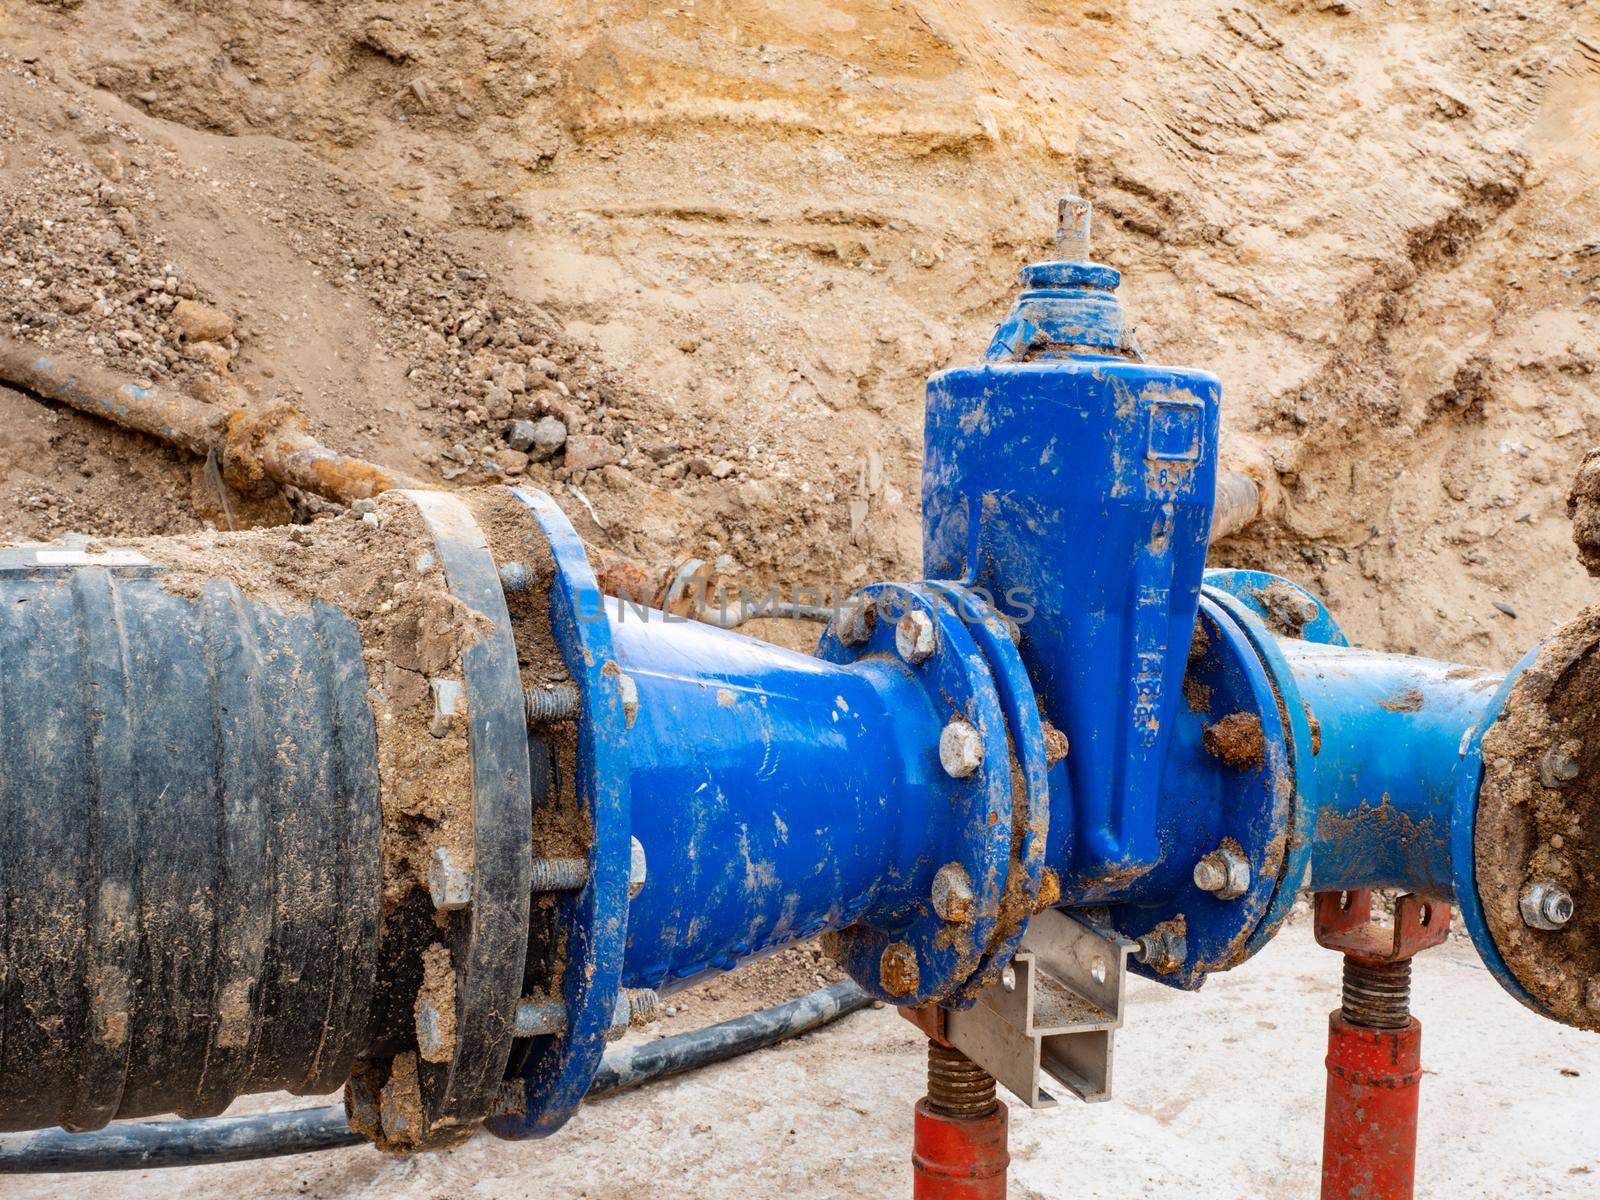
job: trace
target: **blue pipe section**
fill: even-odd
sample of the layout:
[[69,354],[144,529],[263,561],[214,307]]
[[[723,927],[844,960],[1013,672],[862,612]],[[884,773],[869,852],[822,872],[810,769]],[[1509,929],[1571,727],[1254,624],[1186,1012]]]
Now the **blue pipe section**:
[[1407,656],[1285,639],[1279,642],[1298,693],[1314,723],[1317,811],[1314,818],[1308,886],[1315,891],[1394,887],[1452,900],[1456,895],[1456,875],[1450,838],[1462,771],[1477,769],[1468,765],[1469,733],[1478,727],[1505,674]]
[[618,664],[637,685],[639,705],[629,736],[633,832],[646,851],[648,880],[630,906],[623,984],[669,992],[793,940],[905,908],[913,891],[925,891],[932,869],[923,860],[928,846],[948,840],[951,811],[939,778],[938,745],[942,719],[905,664],[887,657],[841,666],[704,624],[628,609],[611,623]]

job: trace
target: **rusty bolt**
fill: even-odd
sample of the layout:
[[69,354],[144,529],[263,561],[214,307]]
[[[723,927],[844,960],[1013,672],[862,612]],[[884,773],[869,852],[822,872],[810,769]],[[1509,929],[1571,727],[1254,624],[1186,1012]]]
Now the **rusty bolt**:
[[1187,955],[1186,937],[1169,929],[1157,929],[1138,938],[1137,959],[1155,971],[1164,974],[1174,972],[1183,965]]
[[856,647],[863,645],[871,638],[876,617],[874,604],[869,600],[863,600],[859,602],[847,605],[840,614],[837,621],[837,635],[841,643],[847,646]]
[[1591,1012],[1600,1013],[1600,975],[1595,975],[1588,980],[1585,991],[1585,1005]]
[[430,896],[437,911],[445,912],[463,909],[471,903],[473,895],[473,878],[470,872],[454,865],[448,848],[438,847],[434,851],[430,860],[428,878]]
[[958,925],[968,924],[972,919],[975,900],[974,891],[968,874],[961,865],[953,862],[944,865],[937,871],[932,884],[931,895],[934,912],[946,923]]
[[1525,925],[1537,930],[1551,931],[1563,928],[1573,918],[1574,906],[1570,893],[1560,885],[1547,881],[1532,881],[1523,889],[1519,902],[1520,912]]
[[917,990],[921,978],[915,953],[911,946],[904,942],[895,942],[886,947],[880,957],[880,982],[885,991],[892,996],[909,996]]
[[1201,858],[1194,867],[1193,880],[1197,888],[1215,895],[1218,899],[1227,900],[1235,899],[1247,893],[1251,883],[1251,870],[1248,860],[1233,847],[1223,846]]
[[939,748],[940,762],[946,773],[955,778],[968,778],[976,772],[982,761],[984,748],[981,736],[973,726],[964,720],[957,718],[945,725],[940,737]]
[[637,837],[632,837],[630,847],[629,900],[637,897],[643,889],[647,880],[647,861],[644,848]]
[[932,621],[927,614],[919,610],[914,610],[905,614],[897,623],[895,633],[896,649],[902,659],[914,666],[920,665],[933,655],[936,644],[936,632]]
[[1540,760],[1539,768],[1541,782],[1546,788],[1555,789],[1564,788],[1579,776],[1580,768],[1575,757],[1576,752],[1581,749],[1581,742],[1567,741],[1549,748]]
[[564,1004],[523,999],[516,1003],[514,1033],[517,1037],[533,1037],[558,1033],[566,1027],[566,1013]]
[[661,1014],[659,995],[655,990],[646,988],[621,988],[618,992],[613,1014],[613,1022],[610,1033],[616,1037],[631,1026],[636,1027],[648,1024],[658,1020]]
[[531,862],[530,891],[538,893],[576,891],[582,889],[588,881],[589,872],[587,860],[575,857],[554,857],[550,858],[534,858]]

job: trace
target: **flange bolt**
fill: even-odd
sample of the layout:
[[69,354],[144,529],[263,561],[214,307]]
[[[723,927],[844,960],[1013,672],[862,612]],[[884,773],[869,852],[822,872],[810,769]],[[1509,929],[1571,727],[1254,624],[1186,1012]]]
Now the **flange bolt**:
[[953,862],[940,867],[932,882],[931,897],[933,909],[943,922],[958,925],[967,924],[972,920],[975,896],[969,876],[961,865]]
[[1581,770],[1575,756],[1582,744],[1572,740],[1550,747],[1540,759],[1539,767],[1541,783],[1548,789],[1560,789],[1565,787],[1579,776]]
[[1239,898],[1248,892],[1251,882],[1251,871],[1249,863],[1242,854],[1230,847],[1224,846],[1202,857],[1193,868],[1193,880],[1197,888],[1215,895],[1218,899],[1227,900]]
[[1574,904],[1570,893],[1560,885],[1545,881],[1535,881],[1528,884],[1521,893],[1519,904],[1520,912],[1525,924],[1533,929],[1551,931],[1560,929],[1568,924],[1574,913]]
[[647,860],[644,848],[637,837],[632,837],[630,847],[630,866],[628,895],[630,900],[636,898],[642,891],[647,881]]
[[972,776],[981,764],[983,756],[983,741],[977,730],[965,720],[957,718],[946,724],[941,734],[939,745],[940,762],[946,773],[955,778],[966,778]]
[[913,666],[921,665],[933,655],[936,643],[936,634],[932,621],[925,612],[914,610],[901,617],[896,626],[895,641],[897,652],[904,661]]
[[433,852],[429,865],[428,880],[430,895],[436,910],[442,912],[458,911],[469,906],[472,902],[474,882],[472,872],[453,864],[449,848],[439,846]]
[[1162,974],[1168,974],[1182,968],[1187,956],[1187,937],[1168,928],[1155,930],[1140,937],[1137,944],[1136,958],[1152,970]]
[[876,618],[875,607],[870,599],[847,603],[837,618],[837,637],[842,644],[851,647],[857,647],[866,644],[871,638]]

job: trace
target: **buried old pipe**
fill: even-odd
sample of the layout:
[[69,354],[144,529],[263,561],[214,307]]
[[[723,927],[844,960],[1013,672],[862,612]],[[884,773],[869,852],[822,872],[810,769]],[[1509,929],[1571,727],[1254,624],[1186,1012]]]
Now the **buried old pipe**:
[[143,386],[95,364],[41,352],[36,346],[0,337],[0,380],[43,398],[53,400],[116,425],[166,441],[199,457],[217,453],[229,484],[248,494],[271,484],[288,485],[346,505],[397,487],[426,487],[422,482],[373,463],[330,450],[308,432],[304,415],[285,401],[254,408],[239,402],[232,388],[218,388],[216,404],[176,391]]
[[1252,524],[1261,516],[1263,508],[1263,489],[1256,479],[1243,471],[1223,469],[1218,475],[1215,491],[1215,501],[1209,538],[1213,544],[1240,532]]
[[[217,398],[213,402],[170,389],[144,386],[93,362],[43,352],[37,347],[0,335],[0,382],[132,431],[160,439],[198,457],[218,456],[227,483],[248,495],[276,485],[291,486],[345,506],[399,488],[434,490],[432,485],[376,463],[332,450],[310,434],[304,414],[284,400],[260,406],[247,405],[235,387],[207,385]],[[680,615],[694,614],[700,605],[706,571],[704,563],[691,559],[668,566],[644,562],[614,551],[588,547],[602,590]]]

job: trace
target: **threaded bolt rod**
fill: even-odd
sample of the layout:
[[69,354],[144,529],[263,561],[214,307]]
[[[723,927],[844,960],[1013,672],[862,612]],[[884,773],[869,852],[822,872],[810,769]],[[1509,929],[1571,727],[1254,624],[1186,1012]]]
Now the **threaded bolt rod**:
[[586,860],[579,858],[535,858],[531,864],[531,892],[536,893],[575,891],[580,889],[588,882],[589,872]]
[[581,708],[579,688],[571,681],[559,682],[524,691],[524,701],[526,720],[529,725],[540,725],[576,720]]
[[1349,1024],[1372,1029],[1404,1029],[1410,1022],[1409,999],[1410,991],[1411,961],[1407,959],[1389,963],[1365,963],[1346,955],[1344,962],[1342,996],[1342,1014]]
[[959,1050],[930,1041],[928,1048],[928,1086],[926,1107],[938,1115],[952,1118],[973,1119],[989,1116],[998,1109],[995,1078]]

